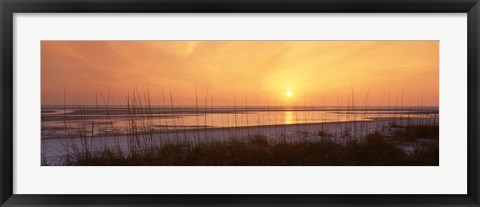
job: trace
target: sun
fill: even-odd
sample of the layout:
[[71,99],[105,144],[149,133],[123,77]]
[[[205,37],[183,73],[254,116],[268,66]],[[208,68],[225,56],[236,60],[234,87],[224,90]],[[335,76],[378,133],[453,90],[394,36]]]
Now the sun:
[[284,94],[288,97],[292,97],[293,93],[290,91],[288,91]]

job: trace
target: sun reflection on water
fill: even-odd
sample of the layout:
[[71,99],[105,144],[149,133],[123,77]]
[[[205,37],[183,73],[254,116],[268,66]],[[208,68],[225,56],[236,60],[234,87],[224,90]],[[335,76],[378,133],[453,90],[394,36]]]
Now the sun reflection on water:
[[294,124],[294,115],[292,111],[285,111],[284,114],[284,124]]

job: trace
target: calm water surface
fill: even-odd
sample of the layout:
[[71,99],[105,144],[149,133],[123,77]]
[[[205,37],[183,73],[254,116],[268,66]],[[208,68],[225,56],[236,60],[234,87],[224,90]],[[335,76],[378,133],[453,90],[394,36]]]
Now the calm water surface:
[[366,121],[378,119],[438,118],[438,107],[263,107],[229,107],[178,107],[138,107],[134,109],[117,106],[100,107],[88,106],[75,107],[69,106],[42,106],[42,138],[61,138],[65,136],[67,128],[69,135],[82,133],[91,136],[115,134],[125,134],[134,127],[137,132],[149,130],[161,133],[176,130],[235,127],[300,124],[357,121]]

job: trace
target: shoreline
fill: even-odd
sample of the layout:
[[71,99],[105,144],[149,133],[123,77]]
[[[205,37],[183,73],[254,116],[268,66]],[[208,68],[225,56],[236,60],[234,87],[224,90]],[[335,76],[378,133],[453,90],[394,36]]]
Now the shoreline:
[[[212,132],[238,130],[256,130],[258,131],[264,129],[266,130],[282,128],[301,128],[309,127],[307,128],[316,127],[325,127],[329,128],[333,125],[341,125],[362,124],[378,122],[402,122],[406,120],[415,122],[416,121],[439,121],[431,118],[411,118],[407,117],[401,118],[396,117],[394,118],[380,118],[374,117],[372,118],[366,118],[370,120],[335,121],[330,122],[310,123],[283,124],[267,125],[246,126],[218,127],[212,127],[198,126],[197,128],[181,129],[155,130],[151,132],[146,132],[144,131],[136,133],[136,135],[143,135],[151,133],[151,135],[160,135],[180,133],[197,133],[198,130],[202,133],[207,132]],[[107,133],[109,134],[104,134],[92,136],[88,136],[85,138],[103,138],[119,136],[118,137],[129,135],[126,133],[115,134],[113,133]],[[40,140],[49,140],[68,139],[70,138],[48,137],[42,138]],[[81,139],[81,137],[71,137],[74,139]]]

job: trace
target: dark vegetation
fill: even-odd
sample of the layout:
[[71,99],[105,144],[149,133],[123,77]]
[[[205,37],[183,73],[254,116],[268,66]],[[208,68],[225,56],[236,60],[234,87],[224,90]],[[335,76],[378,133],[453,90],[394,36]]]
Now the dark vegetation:
[[[151,146],[147,146],[124,153],[118,148],[105,148],[96,152],[80,151],[80,153],[71,153],[64,165],[104,165],[127,166],[133,165],[188,166],[394,166],[439,165],[438,126],[414,125],[406,126],[396,126],[389,135],[381,131],[371,133],[359,139],[349,139],[341,143],[328,138],[328,133],[322,131],[318,133],[318,140],[307,140],[291,142],[284,141],[276,142],[269,141],[265,136],[257,135],[242,139],[232,139],[228,141],[213,141],[200,143],[182,142]],[[412,150],[404,150],[404,146],[410,146]]]

